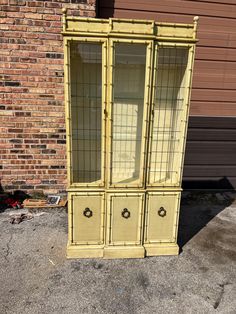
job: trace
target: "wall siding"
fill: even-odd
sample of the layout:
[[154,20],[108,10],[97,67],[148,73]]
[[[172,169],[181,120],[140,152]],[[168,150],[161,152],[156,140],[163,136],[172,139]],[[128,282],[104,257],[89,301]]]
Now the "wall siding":
[[203,1],[167,0],[163,1],[141,0],[118,0],[114,1],[106,0],[99,0],[99,13],[100,17],[134,18],[147,19],[152,19],[163,22],[192,23],[193,17],[197,14],[200,18],[198,32],[199,41],[197,47],[193,81],[193,85],[191,115],[214,116],[236,116],[236,8],[235,1]]
[[236,188],[236,9],[235,0],[199,0],[194,1],[182,0],[167,0],[163,1],[141,0],[99,0],[99,17],[105,17],[152,19],[162,22],[191,23],[195,15],[199,16],[198,36],[199,41],[197,45],[194,72],[189,125],[185,159],[183,187],[198,188]]
[[193,188],[218,188],[236,189],[236,117],[198,117],[190,117],[185,158],[184,175],[184,187]]

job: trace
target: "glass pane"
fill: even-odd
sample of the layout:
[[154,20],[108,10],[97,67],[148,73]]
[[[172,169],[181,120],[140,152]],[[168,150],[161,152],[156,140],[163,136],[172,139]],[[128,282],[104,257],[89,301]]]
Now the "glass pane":
[[101,179],[101,137],[102,119],[101,115],[102,109],[102,101],[101,97],[102,89],[102,44],[84,43],[77,43],[71,43],[70,59],[71,67],[71,106],[72,128],[72,178],[73,182],[84,183],[91,183]]
[[140,174],[140,162],[142,135],[143,115],[144,101],[145,79],[146,51],[146,45],[140,44],[115,44],[114,69],[114,77],[113,81],[114,91],[112,113],[112,158],[111,163],[112,167],[111,174],[111,178],[112,184],[120,183],[127,184],[139,180]]
[[183,121],[184,100],[186,88],[186,70],[188,58],[188,48],[176,48],[159,48],[158,53],[157,78],[155,84],[156,88],[156,92],[154,96],[154,118],[152,132],[151,155],[149,179],[150,183],[156,183],[163,184],[168,183],[173,184],[177,183],[180,171],[180,163],[177,162],[182,158],[180,143],[183,130]]

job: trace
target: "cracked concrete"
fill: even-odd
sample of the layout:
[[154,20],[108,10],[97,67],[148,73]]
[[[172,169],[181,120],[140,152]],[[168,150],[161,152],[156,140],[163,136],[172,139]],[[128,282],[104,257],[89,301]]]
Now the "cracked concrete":
[[233,283],[228,283],[228,282],[224,284],[219,284],[219,285],[221,289],[219,296],[215,302],[214,304],[214,308],[217,309],[220,304],[221,301],[223,297],[225,290],[225,286],[230,285]]
[[6,253],[3,255],[6,261],[9,262],[8,257],[10,250],[10,244],[12,240],[13,236],[13,234],[10,234],[10,237],[7,243],[6,244]]
[[0,214],[0,233],[1,237],[0,248],[1,253],[0,258],[0,314],[39,314],[44,313],[67,314],[95,314],[100,313],[111,314],[135,313],[133,314],[184,313],[209,313],[236,314],[236,204],[232,203],[234,197],[227,199],[209,194],[186,194],[182,201],[180,218],[179,241],[183,252],[178,256],[163,257],[129,260],[65,260],[65,252],[67,237],[67,215],[64,210],[52,210],[18,225],[9,224],[9,211]]

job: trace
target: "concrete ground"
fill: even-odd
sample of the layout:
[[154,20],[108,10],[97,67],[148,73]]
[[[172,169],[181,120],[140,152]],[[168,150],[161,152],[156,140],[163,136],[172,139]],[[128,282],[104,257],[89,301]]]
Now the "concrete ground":
[[6,314],[42,314],[47,313],[52,314],[70,313],[83,314],[110,313],[119,314],[192,313],[236,313],[236,204],[232,203],[236,197],[233,193],[217,194],[185,193],[181,207],[179,235],[179,242],[182,247],[182,252],[179,256],[161,257],[155,257],[143,259],[123,260],[66,260],[65,253],[67,238],[67,215],[65,210],[48,210],[42,215],[36,211],[32,220],[23,222],[18,225],[9,224],[9,210],[0,214],[0,234],[1,238],[0,247],[0,314]]

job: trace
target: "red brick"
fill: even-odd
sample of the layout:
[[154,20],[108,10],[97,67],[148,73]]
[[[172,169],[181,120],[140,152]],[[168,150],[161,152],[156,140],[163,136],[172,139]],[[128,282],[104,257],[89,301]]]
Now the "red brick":
[[27,4],[29,7],[43,7],[44,5],[44,3],[39,1],[28,1]]
[[61,8],[62,7],[62,3],[58,3],[52,2],[47,1],[45,4],[45,7],[52,8]]
[[25,18],[32,19],[42,19],[43,14],[42,16],[42,14],[32,13],[25,13]]
[[12,12],[16,11],[20,11],[20,7],[16,6],[3,5],[2,7],[1,5],[1,10],[3,11]]
[[[1,84],[0,89],[1,109],[3,113],[0,119],[0,134],[3,145],[1,150],[2,162],[1,176],[3,186],[10,189],[19,188],[30,190],[38,188],[50,191],[59,191],[66,188],[65,124],[64,111],[63,76],[63,51],[61,31],[62,27],[62,15],[61,8],[65,1],[33,1],[1,0],[1,6],[0,17],[2,18],[1,25],[3,29],[0,33],[1,53],[1,59],[4,63],[4,69],[0,78]],[[84,4],[66,4],[70,9],[69,14],[94,16],[95,12],[94,0],[89,0]],[[53,182],[51,180],[53,174]]]
[[[52,8],[51,8],[40,7],[36,8],[36,12],[38,13],[47,14],[53,15],[51,14],[57,14],[56,9]],[[61,16],[61,11],[60,14]]]
[[21,6],[20,8],[20,12],[29,13],[37,13],[37,8],[30,7],[26,6]]
[[22,6],[26,5],[26,1],[22,0],[9,0],[9,5],[18,6]]
[[43,14],[43,19],[46,20],[57,21],[61,21],[61,16],[59,15],[51,15],[45,14],[44,16]]

